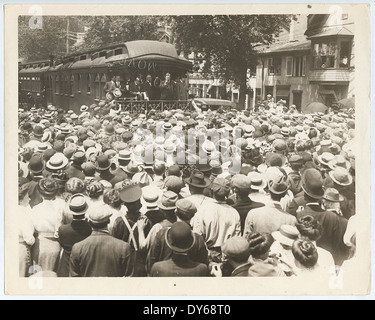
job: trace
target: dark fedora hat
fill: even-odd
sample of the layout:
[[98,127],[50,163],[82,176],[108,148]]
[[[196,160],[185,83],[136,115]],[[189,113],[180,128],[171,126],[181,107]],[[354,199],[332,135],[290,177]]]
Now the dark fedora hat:
[[309,168],[304,171],[302,177],[302,188],[305,193],[312,198],[316,199],[320,199],[322,198],[324,194],[323,185],[323,179],[321,174],[318,170],[313,168]]
[[186,222],[178,221],[173,224],[168,230],[165,235],[165,239],[166,243],[171,250],[178,253],[184,253],[190,250],[194,246],[195,242],[195,238],[193,233],[190,227]]
[[110,168],[111,164],[111,163],[107,155],[101,155],[97,157],[96,162],[96,169],[101,170],[106,170]]
[[207,178],[204,176],[203,172],[200,171],[195,169],[191,174],[192,175],[188,178],[184,179],[186,183],[195,187],[201,188],[205,188],[209,186],[211,183],[211,181]]
[[30,160],[28,165],[28,169],[33,173],[38,173],[42,171],[43,171],[44,167],[44,161],[43,161],[41,156],[37,155],[33,155]]

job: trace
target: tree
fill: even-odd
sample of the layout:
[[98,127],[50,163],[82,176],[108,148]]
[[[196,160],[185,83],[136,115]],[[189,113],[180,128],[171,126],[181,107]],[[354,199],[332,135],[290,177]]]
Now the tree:
[[137,40],[158,40],[158,35],[157,31],[158,23],[161,18],[156,16],[95,16],[93,17],[88,17],[86,22],[89,26],[89,29],[86,34],[82,45],[76,47],[75,50],[78,51],[94,48],[110,44],[116,42],[123,42]]
[[171,21],[173,33],[176,38],[176,47],[186,53],[194,52],[202,54],[204,63],[203,72],[207,74],[218,74],[222,75],[224,79],[228,80],[232,79],[235,83],[240,86],[240,105],[244,105],[246,86],[246,77],[247,69],[251,69],[255,67],[256,61],[256,54],[253,46],[258,43],[270,43],[281,30],[281,24],[290,20],[289,16],[282,15],[190,15],[188,16],[174,16]]
[[[25,62],[49,59],[50,55],[62,55],[66,53],[67,45],[67,35],[68,18],[69,20],[69,31],[74,32],[83,31],[84,22],[84,18],[80,17],[56,16],[43,16],[42,24],[42,28],[30,28],[29,24],[30,16],[19,16],[18,31],[19,38],[18,42],[19,54],[19,58],[25,61]],[[72,46],[74,42],[70,40],[68,43],[68,47]]]

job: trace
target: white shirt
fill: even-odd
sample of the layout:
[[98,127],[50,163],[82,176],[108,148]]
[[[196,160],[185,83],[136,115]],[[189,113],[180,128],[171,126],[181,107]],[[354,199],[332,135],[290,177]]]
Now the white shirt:
[[200,206],[194,217],[193,227],[193,231],[203,236],[204,239],[208,248],[220,247],[228,238],[241,235],[241,231],[240,216],[236,209],[235,209],[225,203],[214,200],[212,201],[207,201]]
[[35,229],[39,233],[55,233],[59,228],[62,224],[63,213],[66,205],[65,200],[57,198],[53,200],[44,200],[39,204],[35,206],[30,210],[31,218],[33,224]]
[[18,206],[18,208],[16,212],[17,216],[17,222],[19,230],[19,241],[21,242],[25,242],[26,244],[31,246],[35,243],[35,239],[33,235],[34,231],[34,226],[32,221],[31,218],[30,212],[31,208],[29,207]]

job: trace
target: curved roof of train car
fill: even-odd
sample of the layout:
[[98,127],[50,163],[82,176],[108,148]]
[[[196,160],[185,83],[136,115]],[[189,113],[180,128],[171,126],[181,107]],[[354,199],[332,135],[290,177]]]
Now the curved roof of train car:
[[[158,63],[166,63],[172,66],[180,67],[184,67],[188,69],[192,66],[191,62],[183,57],[178,56],[176,49],[173,45],[168,43],[150,40],[137,40],[128,42],[111,44],[107,46],[94,49],[69,55],[62,58],[63,62],[51,67],[44,67],[43,70],[36,68],[21,69],[20,73],[34,72],[47,71],[45,70],[53,71],[75,69],[90,68],[102,66],[107,64],[119,62],[123,64],[138,63],[143,60]],[[91,59],[90,55],[96,53],[106,50],[113,50],[120,47],[125,48],[125,52],[108,57],[98,57],[94,59]],[[71,60],[84,55],[88,57],[83,60]],[[27,65],[32,65],[36,63],[34,63],[24,64]]]

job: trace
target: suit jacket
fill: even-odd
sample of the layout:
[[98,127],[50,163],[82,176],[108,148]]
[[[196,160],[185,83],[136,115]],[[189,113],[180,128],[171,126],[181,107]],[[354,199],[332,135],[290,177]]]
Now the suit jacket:
[[343,238],[348,222],[346,218],[340,216],[335,213],[330,211],[326,211],[319,206],[321,205],[313,205],[307,204],[304,210],[296,214],[298,219],[308,215],[313,216],[321,224],[323,228],[321,237],[316,241],[317,246],[322,248],[330,252],[334,259],[336,265],[341,265],[344,260],[347,259],[348,253],[348,247],[344,243]]
[[[164,261],[172,258],[173,252],[166,243],[165,238],[166,233],[170,228],[166,227],[158,231],[149,251],[147,258],[147,270],[150,274],[152,266],[156,263],[160,261]],[[195,243],[192,249],[187,252],[189,258],[193,261],[203,263],[208,265],[208,251],[205,244],[203,237],[195,233],[194,232]]]
[[169,84],[164,81],[161,86],[161,94],[160,99],[163,100],[175,100],[177,96],[176,86],[174,82],[174,81],[171,80]]
[[79,242],[85,239],[92,234],[92,228],[86,220],[74,220],[69,224],[61,226],[58,231],[59,235],[59,241],[61,245],[64,249],[70,253],[74,244]]
[[96,231],[94,230],[91,235],[84,240],[73,245],[71,256],[70,277],[122,277],[131,275],[133,268],[133,264],[130,246],[126,243],[111,236],[104,231]]
[[151,276],[154,277],[200,277],[209,276],[208,267],[204,264],[198,262],[194,262],[189,259],[187,255],[173,255],[172,259],[155,263],[151,269]]
[[155,100],[155,89],[153,85],[147,81],[143,84],[143,91],[146,92],[147,96],[149,99],[150,100]]
[[103,89],[106,93],[108,92],[113,93],[111,92],[118,87],[116,85],[115,82],[112,81],[108,81],[108,83],[107,81]]
[[231,275],[233,277],[243,276],[247,277],[249,276],[248,271],[249,269],[252,265],[253,264],[249,262],[244,265],[237,267],[239,268],[234,269]]
[[83,180],[85,179],[85,175],[80,167],[73,164],[72,163],[65,171],[69,179],[70,178],[75,177],[80,179]]
[[231,205],[232,207],[236,209],[240,216],[241,226],[241,234],[243,234],[245,222],[247,216],[250,210],[264,206],[264,203],[257,202],[253,201],[249,198],[245,200],[237,199],[235,203]]

